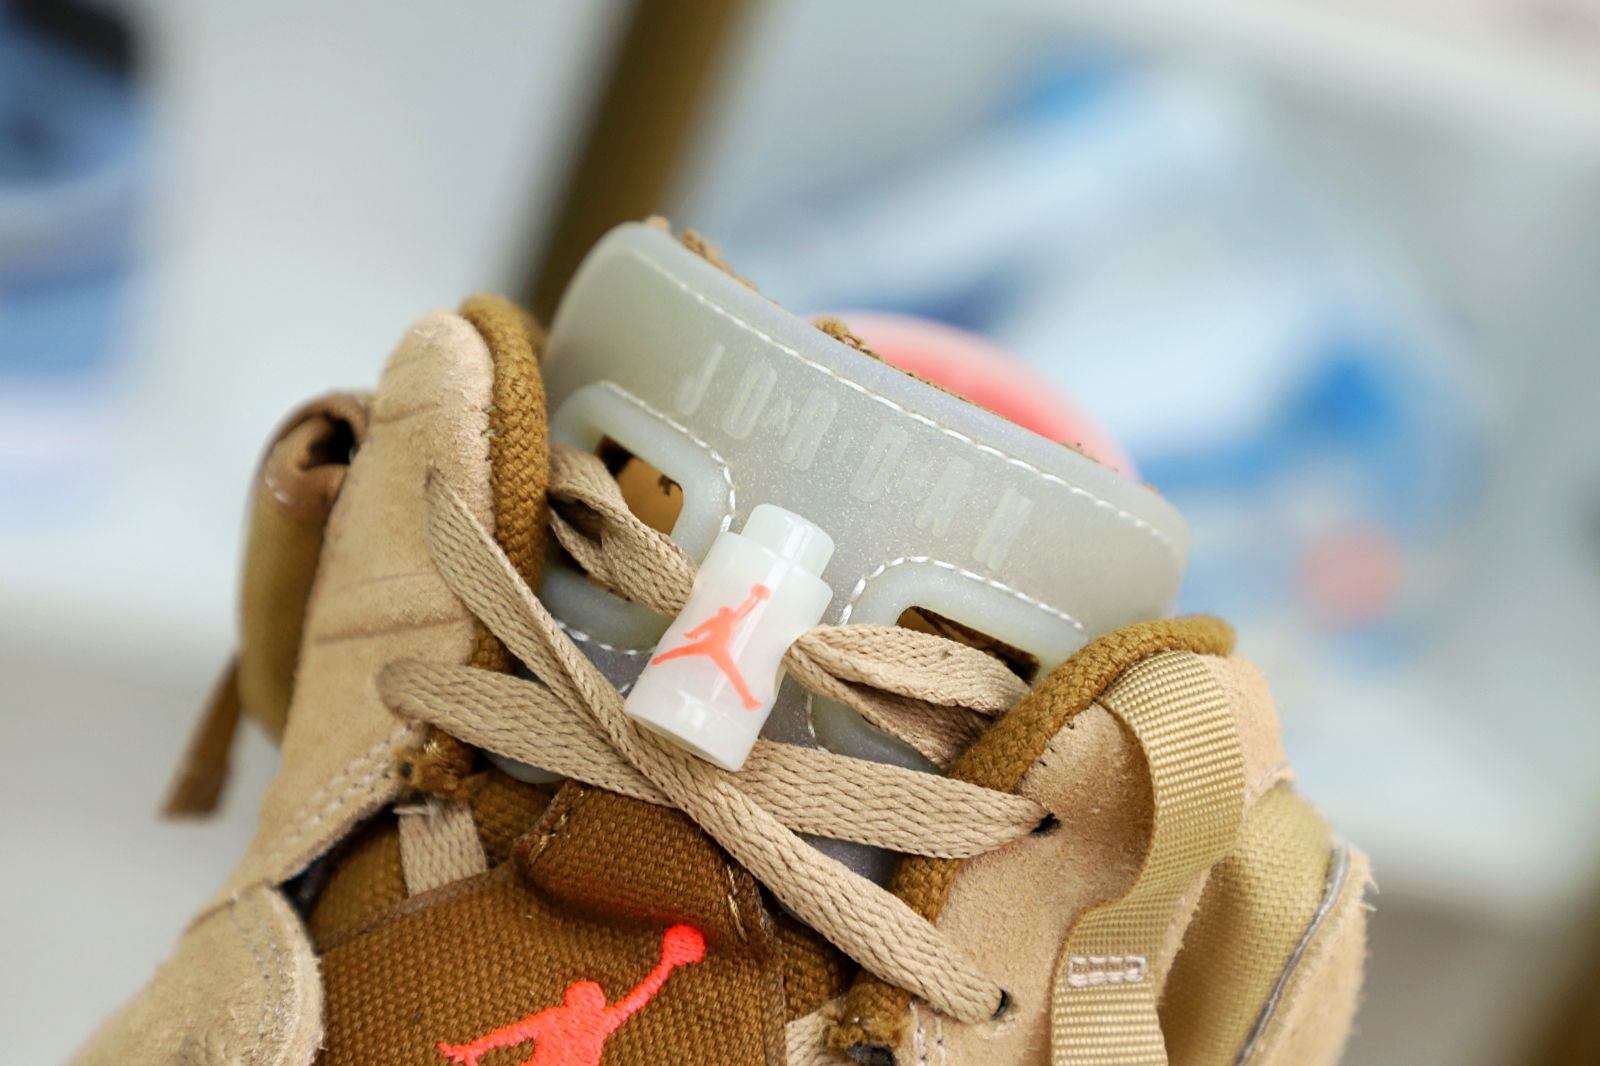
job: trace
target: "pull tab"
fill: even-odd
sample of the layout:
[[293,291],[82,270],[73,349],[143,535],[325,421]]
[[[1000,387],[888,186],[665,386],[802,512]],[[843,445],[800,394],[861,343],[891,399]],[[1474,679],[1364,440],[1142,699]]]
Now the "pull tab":
[[755,508],[741,533],[719,533],[697,574],[689,599],[658,644],[626,699],[625,709],[635,720],[726,770],[741,769],[776,702],[784,653],[802,633],[819,622],[833,592],[820,576],[835,550],[832,540],[820,527],[787,510],[765,503]]

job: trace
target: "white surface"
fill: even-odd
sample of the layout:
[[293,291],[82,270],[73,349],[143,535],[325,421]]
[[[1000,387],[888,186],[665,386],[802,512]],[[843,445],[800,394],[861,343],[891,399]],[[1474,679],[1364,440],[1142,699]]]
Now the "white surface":
[[618,5],[501,1],[473,5],[470,19],[451,4],[196,4],[154,0],[131,8],[147,16],[157,134],[145,271],[123,330],[126,369],[97,419],[105,442],[72,490],[73,501],[48,512],[0,505],[0,638],[71,639],[131,660],[181,656],[197,641],[217,650],[228,643],[240,518],[251,469],[272,426],[296,403],[332,388],[371,388],[389,350],[413,318],[479,290],[506,287],[538,244],[545,207],[556,193]]
[[9,645],[0,649],[0,805],[9,813],[0,836],[0,957],[0,1020],[7,1035],[6,1059],[18,1063],[61,1063],[115,1009],[147,981],[196,910],[215,890],[235,864],[254,825],[255,806],[276,762],[276,750],[253,729],[243,730],[222,812],[210,822],[161,823],[155,813],[172,767],[212,678],[213,664],[197,658],[179,673],[154,675],[126,668],[103,671],[66,648],[22,654]]
[[1331,97],[1357,101],[1376,111],[1402,110],[1435,119],[1469,136],[1541,151],[1591,165],[1600,160],[1600,7],[1590,0],[1244,0],[1004,0],[1011,13],[1071,32],[1106,34],[1142,47],[1228,66],[1244,66]]
[[669,626],[626,698],[627,714],[695,754],[729,771],[741,769],[774,706],[782,676],[782,658],[798,637],[821,620],[834,592],[819,575],[834,551],[828,534],[801,516],[764,503],[754,508],[742,532],[721,532],[701,564],[685,607]]

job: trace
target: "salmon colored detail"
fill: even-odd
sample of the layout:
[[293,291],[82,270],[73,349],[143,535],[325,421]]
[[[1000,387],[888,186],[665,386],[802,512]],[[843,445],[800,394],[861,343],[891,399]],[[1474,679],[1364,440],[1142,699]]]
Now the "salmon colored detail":
[[699,962],[705,955],[705,940],[699,931],[683,923],[668,927],[663,936],[661,960],[642,982],[617,1003],[609,1005],[602,987],[593,981],[580,980],[567,987],[561,1005],[544,1009],[462,1045],[437,1044],[438,1049],[452,1062],[468,1066],[478,1066],[481,1057],[491,1051],[534,1042],[533,1054],[519,1066],[600,1066],[605,1042],[616,1029],[653,999],[675,968]]
[[762,705],[752,694],[732,656],[731,641],[737,624],[750,614],[756,605],[771,596],[771,590],[765,585],[758,583],[753,586],[747,599],[738,608],[720,607],[710,619],[684,634],[690,643],[662,653],[650,660],[652,665],[680,658],[703,655],[710,659],[733,685],[745,708],[753,711]]

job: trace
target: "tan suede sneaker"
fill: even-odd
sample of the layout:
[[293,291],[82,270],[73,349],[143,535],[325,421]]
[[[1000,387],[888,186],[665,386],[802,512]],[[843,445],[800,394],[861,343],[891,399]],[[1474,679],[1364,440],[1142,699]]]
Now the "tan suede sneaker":
[[404,335],[372,397],[331,396],[300,409],[276,435],[260,470],[246,550],[240,651],[186,753],[168,808],[195,814],[215,805],[240,708],[282,740],[282,764],[245,857],[144,992],[95,1035],[79,1062],[579,1066],[885,1063],[1319,1066],[1339,1059],[1360,989],[1367,865],[1292,788],[1270,695],[1217,619],[1169,619],[1186,552],[1182,521],[1152,490],[885,364],[836,323],[822,330],[787,314],[732,276],[698,240],[635,224],[608,235],[575,277],[547,339],[527,316],[497,297],[424,317]]

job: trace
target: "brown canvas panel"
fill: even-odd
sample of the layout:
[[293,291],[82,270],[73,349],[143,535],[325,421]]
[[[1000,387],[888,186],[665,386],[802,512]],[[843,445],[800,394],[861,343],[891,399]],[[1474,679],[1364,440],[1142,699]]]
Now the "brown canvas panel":
[[[558,1005],[573,982],[594,980],[615,1003],[660,960],[665,929],[686,922],[705,937],[705,958],[675,970],[653,999],[612,1033],[604,1045],[607,1066],[690,1066],[783,1061],[782,977],[775,934],[756,885],[679,812],[641,804],[644,816],[619,822],[618,815],[633,802],[599,790],[573,788],[564,791],[535,829],[518,842],[514,859],[483,875],[406,901],[330,946],[322,958],[328,1034],[322,1061],[333,1066],[361,1063],[433,1064],[444,1061],[437,1043],[461,1044]],[[524,1062],[534,1053],[537,1042],[492,1052],[484,1066]]]
[[319,952],[350,929],[400,904],[406,898],[395,815],[386,811],[365,823],[342,841],[328,861],[327,877],[307,915],[307,925],[313,943]]
[[[307,917],[313,942],[321,949],[363,923],[394,908],[407,898],[395,815],[386,812],[369,821],[343,842],[329,863],[329,872]],[[515,841],[534,825],[549,803],[552,787],[522,783],[493,768],[474,777],[468,800],[489,865],[493,867],[509,859]]]
[[850,959],[813,930],[781,909],[774,906],[772,913],[781,955],[787,1019],[791,1021],[811,1013],[842,993],[858,968]]
[[476,778],[468,800],[489,865],[493,867],[510,858],[516,840],[529,831],[543,814],[555,792],[555,785],[535,785],[519,781],[495,768],[491,768]]

